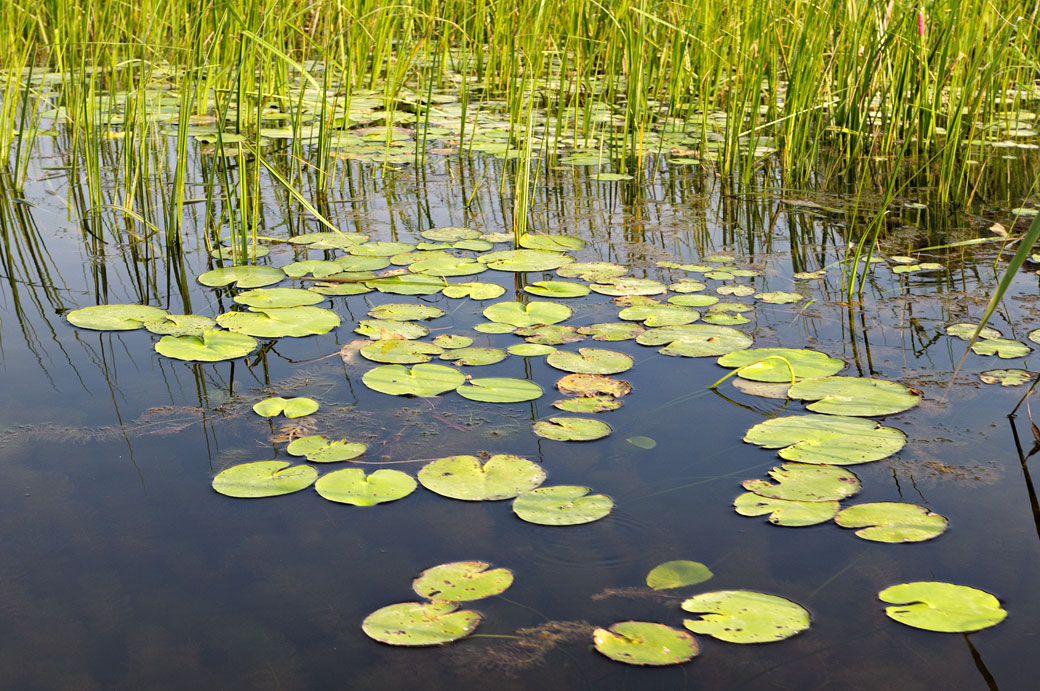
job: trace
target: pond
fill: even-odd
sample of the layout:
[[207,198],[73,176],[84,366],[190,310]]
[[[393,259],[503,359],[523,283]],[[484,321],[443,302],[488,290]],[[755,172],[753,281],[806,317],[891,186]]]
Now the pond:
[[[514,249],[510,162],[489,156],[430,155],[421,165],[348,161],[318,210],[349,239],[341,241],[266,174],[255,179],[256,266],[287,268],[257,286],[313,290],[277,293],[216,285],[224,280],[206,242],[215,218],[211,192],[189,192],[179,245],[164,242],[112,202],[84,215],[82,180],[61,163],[61,138],[32,158],[24,193],[3,190],[0,331],[3,360],[0,499],[2,663],[8,688],[429,688],[881,688],[1031,689],[1032,670],[1022,659],[1039,646],[1040,509],[1024,455],[1034,444],[1026,407],[1007,417],[1028,388],[1012,372],[983,384],[983,371],[1040,369],[1030,334],[1040,323],[1035,265],[1021,270],[989,325],[997,331],[957,369],[968,343],[946,327],[979,321],[1008,256],[998,241],[918,251],[996,235],[985,228],[1037,200],[1016,188],[983,219],[916,202],[927,188],[911,184],[895,202],[859,295],[845,292],[842,272],[854,214],[847,189],[789,185],[766,164],[745,185],[686,165],[666,165],[631,180],[596,177],[595,169],[545,166],[532,188],[525,255],[490,255]],[[805,352],[751,366],[772,371],[772,385],[734,376],[716,358],[748,347],[813,349],[822,374],[896,381],[895,406],[869,409],[840,434],[858,463],[841,466],[842,506],[898,501],[938,514],[904,545],[868,540],[834,522],[831,501],[787,506],[824,517],[797,528],[736,513],[733,502],[792,457],[743,440],[755,425],[811,412],[820,393],[788,398],[783,383]],[[735,589],[780,596],[806,609],[812,621],[773,643],[746,646],[696,632],[700,654],[687,664],[655,668],[619,664],[594,649],[593,630],[632,620],[684,628],[683,602],[700,594]],[[509,589],[461,605],[481,616],[472,634],[445,646],[388,646],[366,635],[361,622],[384,606],[418,600],[412,581],[431,566],[473,560],[512,572]],[[971,634],[924,631],[887,618],[880,590],[920,580],[969,586],[996,595],[1007,619]],[[152,334],[131,316],[132,330],[97,330],[99,316],[73,310],[107,304],[145,305],[209,318],[258,340],[216,362],[193,361],[205,348],[183,336]],[[421,471],[437,458],[502,455],[528,459],[491,501],[448,498],[468,489],[444,481],[444,466]],[[217,474],[245,463],[270,460],[314,469],[292,494],[254,499],[224,497],[256,489],[247,481]],[[583,487],[603,498],[569,512],[512,501],[538,487]],[[646,584],[653,567],[675,560],[699,562],[699,583],[655,590]],[[318,494],[310,481],[347,468],[397,471],[385,488],[358,488],[356,474]],[[273,397],[311,399],[318,411],[292,418],[255,405]],[[850,439],[876,434],[877,423],[896,430],[897,444],[874,457]],[[403,381],[400,369],[426,360],[456,372]],[[306,299],[303,311],[281,325],[263,310]],[[1002,162],[1009,179],[1036,169],[1032,154]],[[214,156],[195,151],[190,169],[215,176]],[[325,495],[388,499],[371,507],[326,500]],[[760,513],[763,493],[744,500],[745,513]],[[165,203],[158,184],[143,206]]]

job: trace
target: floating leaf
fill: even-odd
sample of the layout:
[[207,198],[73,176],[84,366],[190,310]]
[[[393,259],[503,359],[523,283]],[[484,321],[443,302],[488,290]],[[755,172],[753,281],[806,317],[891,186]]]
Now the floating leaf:
[[456,299],[467,297],[474,300],[482,300],[493,299],[501,296],[505,292],[505,288],[499,285],[490,283],[469,282],[449,285],[443,287],[442,292],[447,297]]
[[552,325],[567,319],[572,315],[572,310],[564,305],[552,302],[534,301],[527,304],[516,302],[506,302],[494,303],[483,310],[482,314],[488,319],[495,322],[509,324],[519,327],[542,325]]
[[592,336],[594,341],[620,341],[633,339],[646,330],[637,324],[621,322],[612,322],[610,323],[600,323],[578,328],[578,333]]
[[254,412],[263,417],[275,417],[283,413],[288,418],[297,418],[312,414],[319,409],[319,404],[312,399],[304,397],[298,397],[287,399],[280,397],[271,397],[260,401],[253,406]]
[[756,298],[771,304],[785,304],[798,302],[804,299],[804,296],[799,293],[793,292],[774,291],[754,294]]
[[77,309],[66,314],[66,319],[72,324],[77,327],[103,331],[119,331],[134,330],[142,328],[146,322],[152,322],[165,319],[168,315],[165,310],[155,307],[131,304],[114,304],[110,305],[101,305]]
[[882,426],[874,421],[859,418],[817,414],[809,414],[769,419],[752,427],[744,437],[744,441],[771,449],[780,449],[779,456],[787,460],[813,464],[846,465],[876,461],[894,454],[905,445],[906,437],[899,429]]
[[443,316],[444,312],[441,308],[413,303],[391,303],[377,306],[370,310],[368,315],[377,320],[402,321],[428,320]]
[[622,276],[628,272],[627,267],[611,262],[578,262],[557,268],[557,274],[566,278],[580,278],[584,280],[599,281]]
[[215,329],[216,321],[208,317],[198,315],[168,314],[163,318],[143,322],[143,327],[151,333],[159,335],[182,336],[196,336],[201,337],[204,332]]
[[217,248],[210,251],[211,257],[227,261],[238,262],[252,261],[267,256],[270,252],[269,248],[255,244],[251,244],[243,253],[242,248],[238,246],[224,247]]
[[702,321],[708,324],[728,326],[747,324],[750,320],[746,317],[740,314],[733,314],[721,312],[711,312],[703,317]]
[[809,502],[839,501],[855,494],[862,488],[859,478],[852,472],[839,467],[796,463],[786,463],[781,466],[770,470],[769,474],[776,484],[762,479],[745,480],[742,484],[743,488],[763,497],[792,501]]
[[[691,279],[683,279],[668,286],[669,290],[680,293],[694,293],[705,290],[706,286],[703,282]],[[711,296],[702,296],[706,298]]]
[[637,343],[653,346],[668,344],[658,352],[668,355],[688,357],[698,357],[719,356],[733,351],[746,349],[753,343],[753,338],[731,327],[701,324],[691,324],[650,329],[637,337]]
[[524,521],[537,524],[558,526],[584,524],[604,518],[613,510],[614,503],[609,497],[599,494],[592,495],[589,488],[578,486],[552,486],[538,488],[520,495],[513,501],[513,512]]
[[573,262],[573,258],[557,252],[529,249],[521,249],[487,253],[479,257],[479,261],[487,264],[488,268],[501,271],[514,272],[549,271]]
[[468,501],[494,501],[514,498],[539,486],[546,479],[546,473],[538,464],[514,455],[496,454],[482,464],[476,456],[463,455],[440,458],[424,466],[418,473],[419,482],[429,490],[446,497]]
[[646,577],[646,584],[655,590],[671,589],[693,585],[706,581],[713,577],[711,570],[702,563],[688,560],[676,560],[660,564],[652,569]]
[[755,348],[728,353],[717,360],[717,364],[725,367],[740,368],[737,375],[745,379],[762,382],[791,382],[792,372],[796,381],[802,379],[814,379],[835,374],[846,366],[844,362],[819,352],[807,349],[773,348]]
[[525,233],[520,236],[518,244],[522,247],[527,249],[548,251],[555,252],[563,252],[582,249],[585,245],[584,241],[575,237],[564,235],[558,235]]
[[737,389],[746,394],[770,399],[783,400],[787,398],[787,391],[790,387],[790,383],[779,383],[757,382],[737,377],[732,380],[733,386]]
[[473,339],[467,336],[448,334],[443,334],[433,338],[433,343],[441,348],[450,349],[454,349],[468,347],[473,343]]
[[336,313],[328,309],[311,306],[285,308],[252,308],[247,312],[229,312],[217,316],[217,324],[229,330],[260,338],[300,337],[327,333],[340,324],[340,318]]
[[468,347],[464,348],[452,349],[440,355],[442,360],[451,361],[458,365],[473,366],[491,365],[506,359],[507,353],[504,349],[489,347]]
[[541,297],[554,298],[573,298],[582,297],[589,294],[590,290],[587,286],[583,284],[561,281],[550,281],[535,281],[524,287],[524,292]]
[[567,417],[554,417],[546,420],[536,422],[533,427],[533,432],[538,436],[557,441],[590,441],[602,438],[610,434],[613,429],[607,424],[596,419]]
[[725,312],[742,313],[753,311],[754,307],[748,304],[732,302],[719,302],[709,307],[709,313],[716,314]]
[[391,605],[382,608],[368,615],[362,623],[363,632],[371,638],[387,644],[401,646],[423,646],[444,644],[464,637],[472,633],[481,620],[481,614],[471,610],[459,610],[459,604],[452,602],[437,601],[426,603],[410,602]]
[[578,353],[568,351],[558,350],[547,356],[546,363],[555,368],[569,372],[587,374],[614,374],[626,371],[632,367],[634,362],[630,355],[610,350],[595,348],[579,348]]
[[769,522],[776,525],[795,527],[814,525],[830,521],[838,513],[840,506],[838,501],[795,501],[761,496],[750,491],[738,496],[734,502],[735,511],[742,516],[752,516],[769,515]]
[[373,319],[359,321],[358,325],[353,331],[374,340],[388,340],[397,339],[412,340],[424,337],[430,333],[429,328],[423,325],[409,322]]
[[596,374],[574,373],[565,376],[557,381],[557,387],[562,393],[580,396],[591,396],[605,394],[614,397],[620,397],[628,394],[631,390],[630,383],[610,377]]
[[707,307],[718,303],[719,298],[708,295],[679,295],[668,298],[668,302],[675,305],[687,307]]
[[509,354],[525,357],[542,356],[553,352],[557,349],[552,346],[548,345],[532,343],[513,344],[506,349]]
[[473,275],[484,272],[488,267],[474,260],[450,256],[446,258],[430,258],[412,263],[409,268],[413,273],[440,277],[453,277]]
[[603,283],[595,283],[590,286],[592,291],[608,296],[643,295],[654,295],[666,293],[668,289],[664,283],[650,279],[627,277],[602,279]]
[[700,318],[700,312],[684,307],[671,305],[653,305],[642,307],[629,307],[620,311],[618,315],[621,319],[633,321],[641,321],[646,326],[650,327],[669,326],[689,324]]
[[593,635],[593,640],[596,650],[611,659],[628,664],[660,666],[685,663],[700,653],[699,645],[694,637],[688,633],[658,623],[627,621],[614,624],[610,629],[595,628]]
[[740,644],[773,642],[791,637],[809,628],[810,616],[807,610],[796,603],[781,597],[747,590],[734,590],[705,593],[688,599],[682,603],[682,610],[701,615],[701,619],[684,619],[684,626],[695,633],[710,635],[721,640]]
[[[959,323],[946,326],[946,334],[970,341],[978,325],[969,323]],[[997,330],[987,326],[982,329],[979,335],[980,339],[992,339],[999,338],[1003,335]]]
[[480,323],[473,326],[473,330],[481,333],[490,334],[501,334],[512,333],[515,327],[513,325],[493,322],[487,322],[485,323]]
[[466,399],[477,401],[493,403],[513,403],[534,400],[541,396],[543,392],[538,384],[522,379],[493,377],[472,379],[457,388],[457,392]]
[[751,286],[743,285],[723,285],[717,287],[714,291],[720,295],[742,297],[748,296],[754,294],[755,290]]
[[204,273],[197,278],[201,284],[211,287],[220,287],[232,285],[240,289],[257,288],[276,284],[285,278],[285,273],[279,268],[266,266],[243,265],[231,267],[215,269]]
[[513,581],[513,572],[504,568],[490,569],[490,564],[480,561],[464,561],[438,565],[425,570],[413,582],[412,587],[417,594],[428,599],[454,602],[471,601],[499,595],[510,587]]
[[860,528],[855,534],[864,539],[879,542],[893,543],[925,541],[938,536],[947,530],[948,522],[946,518],[925,508],[914,504],[891,502],[877,502],[860,504],[848,507],[839,512],[834,521],[840,526],[847,528]]
[[306,245],[310,248],[323,250],[344,249],[367,241],[370,237],[361,233],[341,232],[314,232],[290,237],[288,242],[299,245]]
[[327,277],[342,272],[343,268],[337,263],[332,261],[318,260],[297,261],[279,268],[286,274],[287,277],[298,278],[310,275],[317,278]]
[[656,440],[646,436],[634,436],[626,439],[627,442],[638,448],[645,450],[650,450],[656,447],[657,443]]
[[999,383],[1003,386],[1018,386],[1028,382],[1032,379],[1033,373],[1020,369],[997,369],[981,372],[979,376],[982,382],[989,384]]
[[362,443],[349,442],[345,439],[330,442],[326,437],[319,435],[310,435],[295,439],[285,449],[290,455],[306,457],[308,461],[318,463],[341,462],[353,459],[363,454],[368,447]]
[[981,630],[995,625],[1006,619],[1007,613],[1001,606],[998,599],[989,593],[971,587],[941,582],[929,582],[925,581],[900,584],[888,587],[877,594],[880,600],[894,605],[886,608],[886,614],[896,621],[915,628],[939,632],[966,633]]
[[155,346],[156,352],[167,357],[187,361],[213,362],[234,359],[247,355],[257,348],[258,342],[250,336],[214,329],[204,330],[199,336],[192,335],[176,336],[172,335],[164,336]]
[[414,250],[416,247],[413,243],[381,241],[379,242],[368,242],[351,246],[348,250],[352,255],[363,256],[389,257]]
[[622,403],[612,396],[606,395],[595,395],[554,401],[552,406],[565,411],[575,413],[594,413],[614,410],[621,407]]
[[470,240],[480,238],[480,231],[462,227],[440,227],[419,232],[421,236],[427,239],[440,242],[454,242],[462,240]]
[[423,363],[409,368],[402,365],[386,365],[374,368],[363,375],[362,380],[369,388],[382,393],[393,395],[412,395],[422,397],[433,397],[457,388],[465,382],[466,377],[456,369],[442,365]]
[[436,344],[413,340],[389,339],[374,341],[363,347],[359,351],[362,356],[369,360],[382,363],[405,364],[414,364],[427,362],[434,356],[440,355],[445,351]]
[[861,416],[873,416],[893,414],[904,411],[918,404],[922,397],[901,384],[884,380],[854,377],[832,376],[797,383],[789,389],[788,394],[791,398],[814,401],[806,407],[815,412],[836,415]]
[[342,272],[356,272],[377,271],[387,267],[391,263],[386,257],[364,257],[351,255],[349,256],[341,257],[334,260]]
[[417,274],[404,274],[375,279],[366,281],[366,285],[382,293],[406,295],[428,295],[438,293],[446,286],[442,278]]
[[221,471],[212,482],[213,489],[222,495],[238,498],[256,498],[278,496],[301,491],[315,482],[318,472],[310,466],[300,465],[291,467],[289,462],[272,460],[247,463],[233,466]]
[[416,489],[417,483],[412,477],[400,471],[388,469],[379,469],[367,476],[361,468],[347,468],[326,474],[317,480],[315,487],[318,494],[329,501],[358,506],[371,506],[397,500],[409,495]]
[[313,305],[323,301],[323,297],[313,291],[297,288],[259,288],[249,290],[236,295],[234,299],[236,303],[245,305],[249,307],[266,308],[282,308]]
[[372,292],[372,288],[363,283],[340,283],[318,282],[310,285],[306,290],[325,296],[345,296],[358,295]]
[[981,339],[971,345],[972,351],[980,355],[996,355],[1003,359],[1009,359],[1027,356],[1031,352],[1031,348],[1020,342],[1015,340],[999,338]]

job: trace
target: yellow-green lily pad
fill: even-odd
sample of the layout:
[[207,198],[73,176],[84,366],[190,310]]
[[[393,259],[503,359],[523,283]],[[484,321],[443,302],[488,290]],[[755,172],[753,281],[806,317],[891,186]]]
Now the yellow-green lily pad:
[[867,540],[890,543],[919,542],[932,539],[942,534],[948,528],[948,519],[921,506],[907,503],[889,502],[875,502],[855,505],[845,508],[836,515],[835,522],[840,526],[846,528],[858,528],[856,535]]
[[298,492],[308,487],[315,482],[318,472],[310,466],[300,465],[290,467],[290,462],[270,460],[241,464],[230,467],[217,474],[212,483],[213,489],[222,495],[238,498],[257,498],[277,496]]

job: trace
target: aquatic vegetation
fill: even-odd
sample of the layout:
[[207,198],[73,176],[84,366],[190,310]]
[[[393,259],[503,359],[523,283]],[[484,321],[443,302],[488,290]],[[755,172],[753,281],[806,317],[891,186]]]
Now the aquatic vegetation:
[[599,420],[588,418],[566,417],[552,417],[546,420],[539,421],[534,424],[532,430],[535,435],[556,441],[592,441],[603,438],[612,432],[611,426]]
[[524,521],[541,525],[554,526],[566,526],[590,523],[606,517],[613,510],[614,502],[608,497],[601,494],[590,494],[590,488],[577,486],[550,486],[537,488],[519,495],[513,502],[513,512]]
[[616,661],[636,665],[665,665],[685,663],[700,653],[700,648],[695,638],[686,632],[661,624],[646,622],[627,621],[614,624],[608,629],[597,628],[593,633],[593,640],[596,651]]
[[456,602],[436,601],[427,603],[409,602],[386,606],[368,615],[361,625],[366,635],[383,643],[400,646],[415,646],[438,645],[450,642],[471,634],[483,618],[473,610],[461,610]]
[[513,581],[513,574],[510,570],[503,568],[490,569],[490,564],[480,561],[466,561],[439,565],[423,571],[413,582],[412,587],[417,594],[432,600],[458,602],[475,600],[499,595],[510,587]]
[[835,516],[835,523],[846,528],[859,528],[855,534],[864,539],[880,542],[896,543],[907,542],[919,542],[937,537],[947,529],[948,519],[918,505],[892,502],[877,502],[856,505],[845,508]]
[[676,560],[659,564],[648,573],[646,579],[646,585],[656,590],[673,589],[697,584],[712,578],[713,574],[709,568],[702,563],[688,560]]
[[283,414],[288,418],[298,418],[313,414],[319,409],[319,404],[312,399],[304,397],[296,397],[289,399],[278,397],[270,397],[256,403],[252,408],[255,413],[263,417],[275,417]]
[[682,603],[682,610],[701,615],[698,619],[684,619],[684,626],[695,633],[705,634],[728,642],[745,644],[774,642],[785,639],[807,630],[810,624],[810,614],[804,607],[782,597],[746,590],[733,590],[706,593],[689,598]]
[[520,379],[500,377],[489,377],[487,378],[470,378],[466,383],[459,386],[456,390],[459,395],[470,400],[491,403],[516,403],[534,400],[540,397],[543,392],[542,388],[537,384],[524,379]]
[[179,360],[205,362],[214,362],[241,358],[254,351],[258,346],[257,340],[248,335],[213,329],[204,329],[199,334],[175,335],[164,336],[155,344],[155,351],[161,355]]
[[883,459],[899,451],[906,443],[906,434],[895,428],[882,426],[878,423],[860,418],[831,415],[810,414],[805,415],[781,417],[767,420],[752,427],[744,437],[744,441],[770,449],[780,449],[778,455],[786,460],[804,463],[831,465],[845,465],[863,463]]
[[366,451],[367,445],[343,439],[332,441],[321,435],[308,435],[296,439],[286,446],[286,452],[292,455],[306,457],[307,461],[319,463],[342,462],[356,458]]
[[65,318],[75,326],[96,330],[109,331],[118,331],[133,330],[144,328],[146,323],[161,321],[167,317],[166,311],[155,307],[123,304],[124,305],[101,305],[83,308],[69,312]]
[[293,466],[288,462],[271,460],[247,463],[230,467],[217,474],[212,484],[214,490],[226,496],[238,498],[260,498],[278,496],[298,492],[311,486],[316,481],[318,474],[314,468],[304,465]]
[[379,469],[367,475],[361,468],[346,468],[328,473],[317,479],[314,489],[324,498],[333,502],[364,507],[398,500],[411,494],[417,488],[417,482],[407,474],[393,469]]
[[537,488],[546,478],[546,473],[540,466],[526,459],[514,455],[496,454],[483,463],[475,456],[462,455],[438,459],[422,467],[418,474],[418,481],[429,490],[450,498],[471,501],[494,501],[514,498],[523,493]]
[[912,627],[936,632],[966,633],[994,626],[1005,619],[1008,613],[1001,607],[998,599],[989,593],[971,587],[940,582],[924,581],[889,586],[877,595],[881,601],[893,604],[885,609],[887,615],[894,620]]

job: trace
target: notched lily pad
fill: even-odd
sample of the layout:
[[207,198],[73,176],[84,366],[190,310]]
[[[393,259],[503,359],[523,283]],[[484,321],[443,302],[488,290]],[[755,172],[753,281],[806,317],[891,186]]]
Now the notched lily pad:
[[259,288],[242,292],[235,296],[234,301],[249,307],[268,308],[281,308],[313,305],[322,302],[324,298],[319,294],[306,289],[296,288]]
[[376,320],[403,321],[413,321],[433,319],[444,315],[444,311],[437,307],[412,303],[389,303],[377,306],[368,312],[369,316]]
[[646,584],[655,590],[662,590],[683,587],[701,583],[713,577],[712,571],[705,565],[699,562],[687,560],[676,560],[660,564],[652,569],[647,575]]
[[643,327],[637,324],[622,322],[610,322],[606,323],[600,323],[578,328],[578,333],[592,336],[593,340],[600,341],[619,341],[635,339],[637,336],[645,331]]
[[522,343],[509,346],[507,349],[508,354],[524,357],[534,357],[547,355],[555,351],[555,347],[548,345],[533,343]]
[[579,333],[575,327],[562,325],[542,325],[544,326],[521,327],[512,332],[522,337],[529,343],[555,346],[583,340],[584,336]]
[[445,349],[451,349],[464,348],[472,345],[473,339],[467,336],[448,334],[441,334],[433,339],[433,343],[438,346]]
[[629,307],[620,311],[618,315],[620,319],[632,321],[639,321],[648,327],[672,326],[689,324],[696,321],[700,318],[700,312],[681,306],[660,304],[642,307]]
[[397,364],[414,364],[427,362],[434,356],[440,355],[445,351],[441,347],[433,343],[414,340],[388,339],[373,341],[359,350],[360,354],[367,359],[375,362]]
[[177,314],[167,314],[163,319],[151,320],[143,322],[143,327],[151,333],[159,335],[182,336],[202,336],[204,332],[215,329],[216,321],[206,316]]
[[489,347],[470,347],[451,349],[441,355],[441,360],[452,361],[456,364],[466,366],[481,366],[494,364],[505,360],[508,354],[505,349]]
[[667,285],[655,280],[642,278],[626,277],[602,279],[603,282],[590,285],[590,290],[604,295],[613,296],[640,295],[656,295],[666,293],[668,289]]
[[559,526],[584,524],[604,518],[613,510],[614,503],[609,497],[599,494],[589,494],[590,488],[578,486],[552,486],[542,487],[520,495],[513,501],[513,512],[524,521],[541,525]]
[[818,414],[776,417],[755,425],[744,435],[744,441],[769,449],[781,449],[778,453],[785,460],[824,465],[846,465],[876,461],[887,457],[899,451],[905,445],[906,435],[898,429],[882,426],[874,421],[860,418]]
[[[970,340],[978,325],[969,323],[959,323],[946,326],[946,334],[965,340]],[[997,330],[987,326],[982,329],[978,338],[985,339],[1001,338],[1002,334]]]
[[365,507],[397,500],[407,496],[416,489],[417,483],[412,477],[400,471],[388,469],[379,469],[366,476],[365,472],[360,468],[347,468],[323,475],[315,484],[316,491],[324,498],[333,502]]
[[768,514],[768,519],[771,524],[791,527],[799,527],[819,524],[832,520],[841,507],[838,501],[795,501],[762,496],[750,491],[738,496],[734,502],[735,511],[740,515],[752,517]]
[[846,366],[844,362],[820,352],[808,349],[774,348],[756,348],[732,352],[720,357],[716,363],[722,366],[739,369],[738,376],[753,381],[778,383],[783,382],[790,383],[793,375],[795,381],[802,379],[814,379],[835,374]]
[[612,432],[612,428],[607,424],[598,420],[586,418],[562,417],[555,417],[536,422],[533,427],[534,434],[541,437],[557,441],[593,441],[607,436]]
[[131,304],[113,304],[88,307],[75,310],[65,314],[66,319],[73,325],[82,328],[103,331],[123,331],[143,328],[146,322],[152,322],[165,319],[168,315],[165,310],[155,307]]
[[634,363],[633,359],[627,354],[600,348],[579,348],[577,353],[562,350],[558,350],[548,355],[546,361],[552,367],[568,372],[586,374],[616,374],[626,371],[632,367]]
[[496,454],[482,464],[478,457],[467,455],[453,456],[438,459],[424,466],[418,473],[419,482],[428,489],[443,496],[464,501],[495,501],[514,498],[541,485],[547,475],[540,465],[519,456],[504,454]]
[[214,269],[199,275],[198,280],[201,284],[211,287],[233,286],[242,289],[264,287],[278,283],[286,277],[285,273],[280,268],[265,266],[242,265],[231,267]]
[[807,405],[808,409],[818,413],[852,416],[875,416],[892,414],[904,411],[918,404],[922,397],[902,384],[885,380],[854,377],[832,376],[797,383],[788,390],[788,396],[795,399],[815,401]]
[[686,619],[683,625],[691,631],[712,636],[721,640],[740,644],[776,642],[790,637],[810,628],[810,614],[803,606],[784,598],[748,590],[734,590],[705,593],[688,599],[682,603],[682,610],[701,615],[700,619]]
[[377,610],[366,617],[362,624],[363,631],[371,638],[390,645],[405,646],[420,646],[439,645],[463,638],[473,632],[481,620],[481,614],[471,610],[459,610],[459,605],[453,602],[438,601],[426,603],[412,602],[394,604]]
[[557,303],[541,301],[533,301],[526,304],[518,302],[502,302],[493,304],[484,309],[482,313],[490,321],[522,327],[541,325],[551,325],[568,319],[573,312],[570,308]]
[[258,347],[258,342],[250,336],[216,329],[203,330],[200,335],[164,336],[155,346],[156,352],[170,358],[187,361],[212,362],[228,360],[246,356]]
[[650,346],[665,345],[659,352],[667,355],[687,357],[705,357],[722,355],[733,351],[746,349],[752,344],[753,339],[739,330],[724,326],[701,324],[691,324],[649,329],[637,337],[637,343]]
[[627,621],[614,624],[608,629],[597,628],[593,633],[593,644],[597,651],[611,659],[625,664],[659,666],[685,663],[700,653],[699,645],[694,637],[688,633],[659,623]]
[[631,392],[631,386],[628,382],[603,375],[578,373],[573,373],[564,376],[557,381],[556,386],[562,393],[579,396],[591,396],[606,395],[616,398],[624,396]]
[[996,597],[984,591],[966,586],[940,582],[913,582],[891,586],[881,591],[878,596],[881,601],[894,604],[886,609],[886,614],[896,621],[912,627],[936,632],[967,633],[991,627],[1004,620],[1007,614]]
[[793,292],[774,291],[755,294],[755,298],[771,304],[786,304],[798,302],[804,299],[804,296],[799,293]]
[[548,271],[561,267],[574,261],[573,257],[557,252],[534,249],[521,249],[519,250],[508,250],[488,253],[477,257],[479,261],[487,264],[488,268],[500,271],[515,272]]
[[453,299],[468,298],[475,300],[485,300],[498,298],[505,293],[505,287],[492,283],[470,282],[447,285],[443,287],[441,291],[445,296]]
[[217,316],[217,323],[226,329],[259,338],[301,337],[328,333],[340,324],[340,317],[334,312],[324,308],[309,306],[283,308],[249,308],[249,312],[229,312]]
[[422,338],[430,333],[429,328],[424,325],[405,321],[372,319],[368,320],[360,320],[354,331],[373,340],[412,340]]
[[378,392],[393,395],[412,395],[420,397],[429,397],[436,396],[457,388],[465,382],[466,377],[456,369],[442,365],[423,363],[409,368],[402,365],[384,365],[373,369],[363,375],[362,380],[365,385]]
[[413,582],[412,587],[417,594],[428,599],[455,602],[471,601],[499,595],[510,587],[513,581],[513,573],[508,569],[503,568],[491,569],[488,563],[481,561],[462,561],[438,565],[425,570]]
[[316,470],[310,466],[300,465],[290,467],[290,462],[270,460],[241,464],[230,467],[217,474],[212,484],[214,490],[226,496],[238,498],[257,498],[277,496],[298,492],[314,483],[318,475]]
[[582,297],[590,293],[590,289],[585,284],[561,281],[549,281],[532,282],[524,287],[524,292],[541,297],[557,299],[574,298]]
[[470,400],[493,403],[514,403],[534,400],[541,396],[543,391],[539,385],[533,382],[523,379],[496,377],[487,378],[471,378],[466,384],[459,386],[456,390],[461,396]]
[[275,417],[283,413],[288,418],[298,418],[314,413],[319,409],[319,404],[312,399],[304,397],[298,397],[287,399],[280,397],[271,397],[260,401],[253,406],[254,412],[263,417]]
[[986,356],[991,355],[996,355],[1002,359],[1012,359],[1026,356],[1031,352],[1031,348],[1020,342],[1015,340],[999,338],[994,338],[990,339],[981,339],[972,344],[971,349],[977,354]]
[[949,526],[946,518],[918,505],[894,502],[876,502],[860,504],[848,507],[839,512],[834,521],[840,526],[846,528],[858,528],[856,535],[867,540],[889,543],[920,542],[934,538],[942,534]]
[[984,371],[979,374],[980,379],[983,383],[990,384],[994,384],[998,383],[1004,386],[1018,386],[1027,383],[1033,378],[1034,374],[1028,371],[1020,369],[998,369]]
[[339,462],[351,460],[363,454],[368,447],[363,443],[349,442],[345,439],[330,441],[325,437],[320,435],[310,435],[295,439],[285,449],[290,455],[306,457],[308,461],[318,463]]
[[622,403],[612,396],[606,395],[598,395],[594,396],[580,397],[554,401],[553,406],[561,410],[574,413],[594,413],[614,410],[621,407]]

